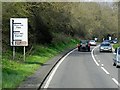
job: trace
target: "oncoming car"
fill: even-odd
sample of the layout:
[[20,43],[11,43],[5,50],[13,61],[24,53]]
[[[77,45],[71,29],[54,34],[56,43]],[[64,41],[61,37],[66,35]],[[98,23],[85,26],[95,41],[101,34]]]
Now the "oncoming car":
[[120,47],[119,47],[117,48],[116,48],[114,53],[113,54],[113,66],[117,66],[116,67],[120,66]]
[[86,52],[86,50],[89,51],[90,51],[90,47],[89,40],[82,40],[81,39],[80,44],[78,44],[77,48],[78,46],[78,51],[80,51],[85,50]]
[[112,40],[112,44],[113,43],[115,44],[119,42],[116,40]]
[[99,48],[99,51],[102,52],[103,51],[112,52],[112,47],[110,43],[108,42],[105,42],[101,43],[101,44]]
[[89,43],[91,46],[96,46],[96,41],[94,40],[90,40]]

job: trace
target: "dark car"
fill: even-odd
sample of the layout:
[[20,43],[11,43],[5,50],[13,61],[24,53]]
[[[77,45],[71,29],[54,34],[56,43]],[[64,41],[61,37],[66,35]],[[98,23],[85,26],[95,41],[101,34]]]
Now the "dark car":
[[81,40],[79,45],[78,43],[78,51],[86,50],[85,51],[87,50],[88,51],[90,51],[90,47],[89,40]]
[[118,43],[118,40],[112,40],[113,45],[114,44]]

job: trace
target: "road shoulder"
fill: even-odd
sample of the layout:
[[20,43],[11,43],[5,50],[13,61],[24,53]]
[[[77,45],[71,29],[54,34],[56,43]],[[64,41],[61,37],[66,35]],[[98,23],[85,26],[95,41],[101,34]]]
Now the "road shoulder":
[[68,49],[56,56],[47,62],[43,65],[36,71],[35,72],[34,74],[33,74],[27,78],[18,86],[17,90],[24,89],[24,88],[37,90],[39,87],[40,89],[40,87],[45,79],[54,67],[60,60],[62,57],[63,57],[69,52],[75,48],[71,49]]

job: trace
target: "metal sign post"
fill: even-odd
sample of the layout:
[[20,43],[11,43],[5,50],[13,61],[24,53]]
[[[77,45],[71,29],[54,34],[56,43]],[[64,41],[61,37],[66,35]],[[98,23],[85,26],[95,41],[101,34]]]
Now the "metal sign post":
[[24,55],[23,59],[25,62],[25,45],[24,48]]
[[15,47],[13,47],[13,61],[15,58]]

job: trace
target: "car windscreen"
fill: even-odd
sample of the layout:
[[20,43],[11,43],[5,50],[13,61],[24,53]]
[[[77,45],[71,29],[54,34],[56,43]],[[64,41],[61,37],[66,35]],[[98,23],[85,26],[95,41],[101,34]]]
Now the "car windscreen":
[[79,42],[81,43],[85,44],[83,43],[88,43],[88,41],[87,40],[83,40]]
[[89,41],[92,42],[96,42],[93,40]]
[[118,40],[114,40],[112,41],[116,41]]
[[110,44],[101,44],[101,46],[110,46]]

